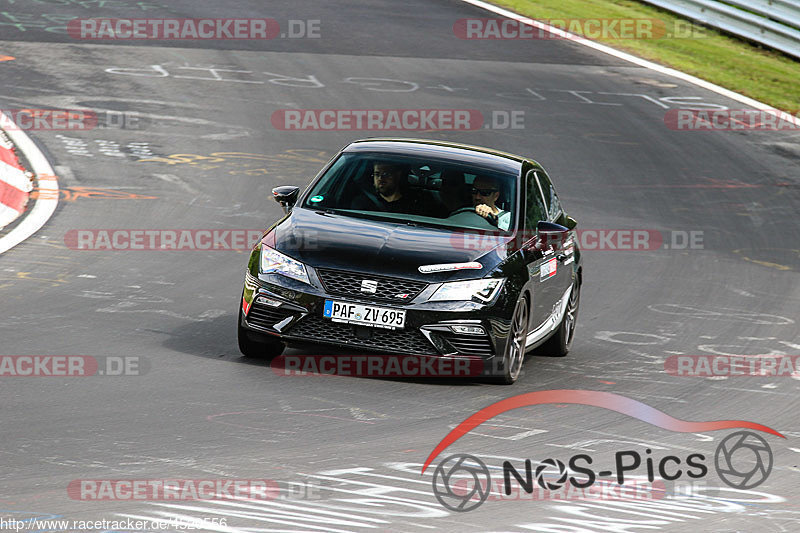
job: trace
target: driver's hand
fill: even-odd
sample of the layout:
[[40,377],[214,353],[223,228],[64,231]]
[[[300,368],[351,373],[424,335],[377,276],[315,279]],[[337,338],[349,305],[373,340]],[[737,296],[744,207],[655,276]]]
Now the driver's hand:
[[476,213],[481,216],[485,218],[489,217],[493,212],[493,211],[488,205],[484,204],[481,204],[475,207],[475,209]]

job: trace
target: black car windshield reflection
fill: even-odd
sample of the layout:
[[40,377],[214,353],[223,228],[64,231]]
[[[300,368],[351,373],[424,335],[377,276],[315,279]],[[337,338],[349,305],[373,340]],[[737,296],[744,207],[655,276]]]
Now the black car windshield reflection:
[[302,207],[349,216],[407,224],[437,227],[453,230],[491,230],[511,233],[514,229],[517,207],[517,175],[501,172],[496,169],[467,165],[449,159],[418,158],[380,153],[343,153],[331,166],[306,195]]

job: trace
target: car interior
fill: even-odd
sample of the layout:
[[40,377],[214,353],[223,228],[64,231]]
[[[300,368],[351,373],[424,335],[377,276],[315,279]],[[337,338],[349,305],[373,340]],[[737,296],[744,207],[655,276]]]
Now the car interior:
[[[407,195],[414,199],[418,211],[414,214],[443,219],[447,218],[459,207],[472,207],[471,187],[477,175],[459,167],[431,164],[411,167],[403,186]],[[356,198],[360,195],[375,197],[372,174],[373,160],[365,160],[359,163],[358,178],[347,182],[343,198],[352,198],[350,206],[354,204]],[[508,211],[512,207],[507,199],[512,197],[509,180],[498,180],[501,193],[496,204],[500,209]],[[449,205],[456,207],[451,209],[443,198],[444,195],[454,195],[458,197],[449,201]],[[375,206],[381,205],[375,200]]]
[[[315,188],[313,196],[305,201],[308,208],[349,210],[365,213],[385,212],[385,208],[379,199],[374,187],[373,167],[376,162],[395,161],[408,167],[408,173],[401,178],[405,196],[412,199],[411,208],[407,215],[436,219],[449,226],[485,230],[496,230],[497,226],[474,213],[471,190],[473,184],[478,175],[494,178],[500,191],[496,206],[505,211],[513,211],[514,187],[517,181],[504,174],[450,162],[432,160],[426,161],[402,159],[383,156],[378,157],[344,156],[329,169],[329,173]],[[392,212],[393,218],[401,214]],[[370,206],[367,210],[364,205]]]

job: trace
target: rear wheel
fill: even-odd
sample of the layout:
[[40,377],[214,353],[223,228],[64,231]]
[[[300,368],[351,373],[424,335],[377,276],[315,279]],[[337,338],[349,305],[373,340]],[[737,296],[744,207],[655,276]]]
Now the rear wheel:
[[571,290],[565,313],[561,323],[556,331],[542,346],[537,349],[537,353],[541,355],[555,357],[562,357],[567,355],[570,350],[574,336],[580,300],[580,285],[576,282]]
[[493,377],[493,381],[503,384],[512,384],[519,378],[524,361],[528,327],[528,307],[526,298],[523,296],[517,302],[512,319],[509,337],[503,357],[499,364],[497,369],[498,375]]
[[[275,339],[247,331],[242,325],[243,314],[240,308],[239,314],[238,329],[238,342],[239,348],[242,354],[247,357],[271,359],[281,354],[285,348],[285,344],[275,337]],[[259,340],[253,340],[256,335]]]

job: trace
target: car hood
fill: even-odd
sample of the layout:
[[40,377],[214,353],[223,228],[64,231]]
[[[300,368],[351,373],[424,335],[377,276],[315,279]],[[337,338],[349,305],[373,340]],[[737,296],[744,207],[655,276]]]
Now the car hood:
[[[327,268],[367,272],[379,275],[395,276],[433,282],[484,277],[508,256],[505,243],[512,237],[482,237],[449,230],[365,219],[299,208],[295,210],[274,228],[275,248],[285,254],[315,268]],[[427,265],[473,262],[480,262],[484,268],[430,273],[420,273],[419,266]]]

